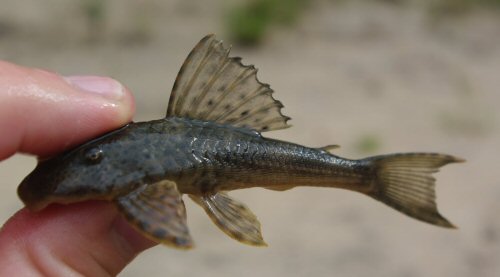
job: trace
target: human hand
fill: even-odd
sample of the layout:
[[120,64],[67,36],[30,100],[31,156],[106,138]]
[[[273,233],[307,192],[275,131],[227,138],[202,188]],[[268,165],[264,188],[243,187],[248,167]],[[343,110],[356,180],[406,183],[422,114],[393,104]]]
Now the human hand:
[[[27,68],[0,61],[0,161],[18,152],[45,157],[55,154],[125,124],[130,121],[134,111],[134,103],[130,92],[115,80],[104,77],[81,76],[65,78],[53,73],[37,69]],[[145,239],[128,225],[120,216],[111,203],[98,201],[91,201],[68,205],[52,205],[38,213],[33,213],[23,208],[9,219],[0,230],[0,276],[112,276],[117,274],[141,251],[154,245],[152,241]]]

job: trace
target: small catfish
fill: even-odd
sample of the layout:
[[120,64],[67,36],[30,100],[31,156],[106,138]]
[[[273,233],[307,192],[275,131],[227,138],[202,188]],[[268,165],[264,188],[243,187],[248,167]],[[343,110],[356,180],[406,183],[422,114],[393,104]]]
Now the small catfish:
[[243,204],[227,195],[228,191],[245,188],[258,187],[281,191],[301,186],[341,188],[363,193],[413,218],[439,226],[453,228],[454,226],[438,212],[435,200],[435,180],[432,176],[442,165],[463,161],[453,156],[433,153],[402,153],[377,156],[356,160],[342,158],[329,152],[336,146],[331,145],[320,148],[311,148],[292,143],[263,137],[262,132],[286,128],[289,118],[281,113],[282,104],[272,97],[273,89],[257,80],[255,67],[243,65],[238,57],[229,57],[229,50],[211,34],[200,41],[190,53],[182,66],[174,84],[165,118],[146,122],[131,123],[52,158],[40,161],[35,169],[19,184],[18,195],[31,211],[38,211],[53,203],[71,203],[93,199],[112,201],[130,224],[153,241],[180,248],[190,248],[193,244],[186,223],[186,213],[182,195],[186,194],[204,209],[214,223],[230,237],[243,243],[256,246],[266,245],[262,237],[260,224],[255,215]]

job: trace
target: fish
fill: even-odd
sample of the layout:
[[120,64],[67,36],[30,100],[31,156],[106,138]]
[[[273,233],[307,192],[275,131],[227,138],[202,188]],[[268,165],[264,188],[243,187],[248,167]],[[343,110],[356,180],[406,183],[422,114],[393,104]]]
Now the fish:
[[186,250],[194,245],[186,223],[186,211],[182,196],[186,194],[196,203],[204,209],[214,224],[230,237],[245,244],[256,246],[266,246],[257,217],[247,206],[228,195],[229,191],[257,187],[278,191],[284,191],[300,186],[338,188],[361,193],[381,202],[415,219],[441,227],[456,228],[437,210],[434,174],[444,165],[465,161],[451,155],[435,153],[399,153],[374,156],[361,159],[346,159],[333,154],[336,144],[317,148],[265,137],[261,133],[289,127],[289,117],[282,114],[283,104],[274,98],[272,88],[257,79],[257,69],[252,65],[244,65],[239,57],[229,57],[230,47],[226,47],[213,35],[207,35],[191,50],[175,79],[165,118],[142,122],[133,122],[50,158],[40,160],[34,170],[18,186],[18,195],[28,209],[37,212],[54,203],[66,204],[89,200],[110,201],[131,225],[146,237],[158,243]]

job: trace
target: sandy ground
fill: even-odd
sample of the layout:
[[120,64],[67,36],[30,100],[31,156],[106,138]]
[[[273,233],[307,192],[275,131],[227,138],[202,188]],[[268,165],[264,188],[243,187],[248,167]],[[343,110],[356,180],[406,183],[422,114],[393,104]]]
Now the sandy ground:
[[[468,159],[465,164],[447,166],[438,176],[438,202],[441,212],[461,228],[457,230],[445,230],[410,219],[371,199],[351,192],[331,189],[296,189],[282,193],[256,189],[233,192],[234,196],[248,204],[260,219],[269,248],[254,248],[236,243],[214,227],[202,210],[187,200],[188,222],[197,248],[186,252],[159,246],[142,254],[120,276],[475,276],[500,276],[499,174],[500,132],[498,104],[500,100],[500,19],[498,15],[480,11],[453,19],[430,18],[421,7],[394,6],[372,3],[358,4],[315,1],[307,9],[297,28],[272,30],[261,47],[252,50],[234,47],[233,55],[244,56],[244,62],[258,65],[260,80],[271,84],[277,98],[285,104],[284,113],[292,117],[293,128],[264,135],[312,146],[340,143],[339,155],[354,158],[374,154],[408,151],[440,151]],[[114,76],[134,91],[138,105],[137,121],[160,118],[165,110],[170,89],[178,69],[190,49],[204,34],[216,32],[224,40],[222,13],[227,7],[217,2],[199,1],[174,1],[110,2],[108,29],[104,41],[92,44],[81,42],[84,32],[74,4],[66,4],[53,0],[51,8],[37,1],[5,1],[0,10],[0,58],[26,65],[46,68],[66,74],[98,74]],[[34,157],[16,156],[0,164],[0,223],[22,206],[15,193],[16,186],[35,164]],[[146,28],[150,36],[150,41],[124,46],[138,13],[147,14]],[[378,141],[379,147],[372,153],[362,153],[357,144],[367,138]]]

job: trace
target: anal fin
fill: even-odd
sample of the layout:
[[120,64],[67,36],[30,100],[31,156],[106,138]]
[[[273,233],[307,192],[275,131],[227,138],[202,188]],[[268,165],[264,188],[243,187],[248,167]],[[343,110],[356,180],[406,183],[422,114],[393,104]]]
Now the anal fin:
[[215,194],[201,197],[192,195],[189,196],[198,204],[203,207],[206,212],[212,220],[221,230],[232,238],[243,243],[255,246],[267,246],[262,237],[260,223],[255,215],[243,204],[231,198],[226,193],[220,192]]
[[114,200],[119,209],[126,219],[144,235],[153,241],[178,248],[191,248],[193,245],[186,223],[186,214],[185,207],[180,194],[177,189],[176,184],[171,181],[165,180],[156,183],[142,186],[127,194]]

